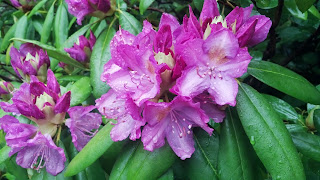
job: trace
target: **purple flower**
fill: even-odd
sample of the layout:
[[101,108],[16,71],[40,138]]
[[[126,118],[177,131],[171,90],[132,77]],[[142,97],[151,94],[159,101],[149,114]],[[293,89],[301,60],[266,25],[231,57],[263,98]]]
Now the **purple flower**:
[[[214,0],[205,0],[203,8],[200,17],[200,23],[202,23],[202,28],[204,33],[209,32],[211,28],[210,24],[214,24],[221,23],[223,24],[225,28],[229,28],[235,34],[238,39],[240,47],[253,46],[265,40],[272,24],[271,20],[263,15],[250,16],[253,6],[253,4],[246,8],[241,8],[237,7],[232,10],[226,17],[224,21],[220,15],[217,6],[217,2]],[[205,37],[209,35],[207,34]]]
[[17,164],[24,168],[31,168],[37,170],[46,167],[46,171],[51,174],[55,176],[61,172],[64,168],[64,163],[66,159],[63,149],[56,146],[52,140],[50,135],[46,134],[44,135],[38,132],[35,137],[29,140],[22,144],[17,144],[16,148],[23,148],[18,151],[16,159]]
[[204,91],[208,91],[218,105],[223,105],[228,104],[234,106],[236,102],[235,98],[238,91],[238,85],[236,79],[242,75],[246,70],[251,58],[246,48],[239,48],[238,40],[230,30],[223,28],[220,31],[212,32],[206,40],[198,39],[191,40],[176,48],[176,52],[181,55],[187,66],[171,91],[183,96],[194,97],[200,94]]
[[1,101],[0,105],[3,110],[7,112],[13,112],[17,114],[21,114],[27,117],[33,121],[38,125],[41,132],[45,134],[47,133],[51,135],[54,135],[57,129],[57,126],[63,122],[67,111],[70,105],[70,91],[60,97],[60,87],[52,71],[49,68],[48,73],[48,81],[47,85],[39,81],[35,76],[31,76],[31,84],[26,83],[22,84],[18,90],[14,92],[12,98],[13,104],[2,102]]
[[190,158],[194,151],[194,143],[193,138],[192,127],[198,126],[204,129],[210,134],[212,133],[213,129],[209,128],[207,124],[209,121],[209,119],[201,108],[199,103],[192,103],[191,99],[187,99],[181,96],[177,96],[174,100],[169,103],[163,102],[161,103],[147,102],[143,113],[143,117],[148,123],[144,128],[142,134],[142,141],[146,150],[152,151],[156,148],[162,147],[165,143],[165,137],[169,144],[175,153],[183,160],[187,158]]
[[96,113],[91,113],[89,112],[96,108],[95,106],[81,107],[83,106],[76,106],[78,107],[73,107],[68,110],[68,114],[70,115],[70,118],[66,120],[66,124],[70,129],[70,130],[72,137],[72,141],[78,151],[81,151],[82,149],[97,132],[99,127],[102,122],[102,119],[100,114]]
[[109,15],[111,15],[113,12],[114,11],[112,7],[115,2],[108,0],[66,0],[66,2],[68,5],[68,7],[69,13],[77,17],[77,22],[80,26],[82,21],[86,15],[90,15],[102,18],[103,17]]
[[19,123],[17,119],[9,115],[5,115],[4,117],[0,118],[0,129],[3,129],[6,134],[5,138],[8,146],[11,147],[11,151],[9,152],[9,156],[11,156],[17,152],[16,163],[24,168],[30,168],[38,170],[45,167],[48,172],[54,176],[61,172],[64,168],[64,163],[66,160],[65,155],[63,149],[56,146],[52,140],[50,135],[48,134],[43,135],[39,132],[37,133],[38,128],[32,125],[28,124]]
[[32,75],[37,76],[37,77],[40,81],[45,82],[46,80],[47,70],[50,65],[50,61],[48,56],[46,52],[44,51],[39,47],[30,43],[26,43],[21,45],[20,49],[18,51],[16,48],[12,47],[10,51],[11,63],[13,68],[17,75],[25,81],[28,82],[30,81],[30,76]]
[[136,104],[129,98],[124,98],[117,94],[111,89],[105,94],[100,98],[96,100],[96,106],[101,114],[105,115],[107,118],[111,118],[116,120],[117,122],[111,131],[110,136],[113,141],[120,141],[126,139],[130,134],[130,139],[133,140],[139,139],[141,136],[141,127],[146,123],[142,120],[141,115],[141,111]]
[[0,81],[0,99],[3,99],[5,101],[9,100],[11,97],[11,93],[14,89],[14,87],[10,82]]
[[96,41],[96,38],[92,32],[91,30],[90,32],[90,38],[89,40],[84,37],[83,35],[79,37],[78,42],[74,44],[74,46],[70,48],[65,48],[65,51],[69,53],[71,57],[80,62],[88,66],[88,65],[93,47]]

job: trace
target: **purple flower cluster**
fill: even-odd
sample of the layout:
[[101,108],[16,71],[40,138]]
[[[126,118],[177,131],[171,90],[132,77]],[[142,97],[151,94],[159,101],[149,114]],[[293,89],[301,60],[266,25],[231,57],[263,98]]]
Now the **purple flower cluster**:
[[270,19],[261,15],[249,17],[253,6],[245,8],[236,8],[224,19],[220,15],[215,0],[205,0],[199,21],[194,15],[190,7],[190,17],[185,16],[181,25],[173,16],[164,13],[161,18],[158,31],[154,30],[149,22],[145,21],[142,32],[135,36],[126,31],[121,29],[117,32],[110,45],[111,60],[105,65],[101,80],[107,83],[112,89],[95,102],[100,113],[117,121],[110,134],[113,141],[120,141],[128,138],[135,140],[141,137],[145,149],[151,151],[164,145],[166,140],[176,154],[182,159],[190,158],[194,151],[194,145],[192,127],[200,127],[210,134],[214,130],[207,125],[211,117],[215,122],[222,122],[225,115],[223,110],[226,105],[236,106],[236,97],[238,90],[238,85],[236,79],[245,73],[251,58],[247,48],[263,41],[267,36],[271,23]]
[[[43,77],[48,80],[46,85],[42,82],[33,74],[28,74],[30,81],[22,84],[19,89],[14,89],[10,83],[1,82],[0,87],[1,96],[12,93],[12,104],[5,102],[0,102],[0,107],[6,112],[11,112],[15,115],[22,115],[30,119],[34,123],[28,124],[21,123],[16,118],[6,115],[0,118],[0,127],[6,134],[5,138],[8,146],[11,147],[10,156],[17,153],[16,163],[24,168],[31,168],[37,170],[45,167],[49,174],[56,175],[64,169],[64,163],[66,159],[63,149],[56,146],[52,139],[53,138],[59,139],[57,132],[64,122],[70,129],[72,140],[79,152],[95,134],[102,121],[101,115],[89,112],[96,108],[93,106],[83,107],[81,106],[69,108],[71,95],[70,91],[61,96],[60,87],[56,78],[51,70],[46,69],[47,75]],[[45,52],[30,48],[25,54],[36,56],[39,61],[38,52]],[[32,66],[34,61],[24,61],[25,64],[31,64],[32,69],[36,67]],[[70,117],[65,123],[65,118],[67,111]],[[13,48],[13,56],[17,55],[18,51]],[[30,44],[20,46],[22,49],[29,46]],[[15,66],[18,72],[20,72],[20,66]],[[21,58],[20,64],[25,59]],[[20,52],[23,52],[20,48]],[[21,66],[22,68],[27,66]]]

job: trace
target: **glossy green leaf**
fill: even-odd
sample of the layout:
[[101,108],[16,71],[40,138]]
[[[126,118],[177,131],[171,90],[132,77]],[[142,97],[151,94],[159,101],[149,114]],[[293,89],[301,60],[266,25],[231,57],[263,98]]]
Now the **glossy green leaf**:
[[111,174],[110,173],[111,171],[113,166],[121,152],[122,149],[129,140],[125,140],[123,141],[119,141],[112,144],[104,153],[100,158],[100,161],[102,165],[103,169],[105,169],[107,173]]
[[[44,168],[39,171],[41,172],[34,171],[34,173],[31,179],[32,180],[72,180],[72,178],[70,177],[64,177],[64,176],[66,169],[65,169],[60,173],[55,176],[54,176],[50,174]],[[69,163],[69,159],[68,154],[64,145],[61,140],[60,142],[59,140],[58,146],[64,150],[64,153],[66,157],[65,167],[67,167]]]
[[6,161],[9,157],[8,153],[9,153],[11,149],[9,146],[5,146],[1,148],[0,151],[0,164],[1,164]]
[[292,71],[279,65],[270,62],[262,61],[252,61],[249,65],[248,69],[248,73],[264,83],[278,90],[296,98],[300,100],[314,104],[320,104],[320,92],[308,81],[303,77]]
[[85,69],[82,64],[77,61],[69,56],[66,52],[62,51],[59,50],[51,46],[45,44],[38,41],[22,39],[14,38],[12,40],[20,41],[25,42],[31,43],[37,45],[46,50],[49,56],[54,58],[60,61],[73,66],[77,67],[81,69]]
[[289,104],[281,99],[278,98],[270,95],[264,94],[263,93],[264,98],[270,103],[273,108],[278,114],[282,120],[288,120],[293,122],[297,122],[298,118],[298,115],[294,108]]
[[278,0],[256,0],[256,3],[257,7],[264,9],[269,9],[274,8],[278,6]]
[[289,131],[291,135],[293,141],[299,152],[300,152],[306,156],[317,161],[320,161],[320,137],[316,135],[311,134],[307,132],[303,129],[299,129],[287,128]]
[[38,16],[33,16],[32,18],[32,22],[33,26],[38,33],[41,34],[43,29],[44,19],[42,17]]
[[217,168],[218,164],[219,139],[219,137],[215,132],[211,137],[208,133],[201,129],[195,129],[194,131],[195,151],[191,157],[190,159],[186,159],[183,163],[183,167],[184,167],[188,177],[191,179],[201,179],[201,177],[206,177],[209,179],[218,179],[218,172]]
[[249,138],[252,145],[259,158],[274,179],[282,179],[286,180],[291,179],[305,179],[305,176],[300,158],[293,143],[289,133],[277,114],[272,108],[270,104],[265,100],[261,94],[251,87],[245,84],[240,84],[237,99],[237,109],[241,122],[246,133]]
[[58,78],[58,81],[77,81],[86,76],[80,75],[65,75],[67,76],[62,76]]
[[0,48],[0,52],[4,52],[6,50],[10,43],[10,39],[14,37],[15,31],[16,31],[17,23],[14,24],[14,25],[10,27],[10,28],[3,38],[1,44]]
[[58,49],[63,49],[63,46],[68,37],[68,23],[69,25],[68,17],[68,13],[63,3],[60,3],[60,4],[57,10],[54,21],[54,29],[55,41],[55,45],[57,48]]
[[313,5],[308,9],[308,13],[309,12],[319,19],[320,19],[320,14],[317,8]]
[[53,22],[54,18],[54,7],[55,3],[53,3],[50,8],[46,16],[45,21],[44,21],[42,30],[41,34],[41,38],[40,42],[43,43],[47,43],[47,42],[49,39],[51,32]]
[[79,104],[86,100],[91,94],[92,89],[90,83],[90,78],[88,77],[84,77],[74,83],[72,86],[71,91],[71,101],[70,106],[74,106]]
[[[28,19],[26,15],[23,16],[18,20],[17,25],[18,28],[16,28],[14,35],[15,38],[18,38],[25,39],[26,37],[28,26],[29,24]],[[14,47],[17,48],[19,48],[22,43],[20,42],[15,41],[14,43]]]
[[250,157],[250,153],[249,149],[248,149],[250,145],[249,140],[246,135],[241,125],[239,118],[235,109],[229,107],[226,110],[226,117],[224,121],[221,125],[220,135],[219,156],[218,154],[219,159],[218,163],[220,178],[221,180],[228,179],[233,179],[233,177],[237,177],[237,179],[250,180],[254,179],[253,163]]
[[[95,180],[106,179],[107,174],[104,172],[99,162],[100,161],[95,161],[95,162],[84,170],[76,174],[74,177],[75,180]],[[69,149],[71,158],[74,158],[78,153],[78,152],[73,143],[70,143],[70,147]]]
[[119,23],[122,29],[126,30],[135,35],[137,35],[142,30],[142,26],[141,24],[134,16],[127,12],[119,10]]
[[316,0],[295,0],[295,2],[301,12],[303,13],[309,9],[314,3]]
[[174,180],[174,174],[172,169],[170,168],[168,171],[159,178],[157,179],[160,180]]
[[14,175],[17,180],[27,180],[28,178],[27,170],[18,165],[17,166],[16,159],[16,155],[15,155],[11,157],[5,161],[6,172],[11,174]]
[[98,37],[98,38],[93,49],[90,60],[90,71],[91,69],[90,77],[90,81],[93,88],[93,93],[94,97],[98,98],[100,97],[108,91],[110,87],[108,87],[105,83],[100,80],[100,77],[103,71],[103,67],[106,62],[111,59],[110,50],[110,42],[116,32],[114,28],[110,26]]
[[176,155],[174,153],[171,149],[169,145],[166,145],[158,149],[156,149],[152,152],[144,150],[142,142],[137,145],[137,143],[131,143],[120,156],[116,162],[114,166],[110,175],[110,180],[129,179],[137,179],[141,180],[156,179],[166,172],[172,165],[176,159]]
[[88,143],[72,160],[67,168],[65,175],[66,176],[73,176],[82,171],[89,166],[95,162],[114,142],[111,140],[110,136],[110,132],[113,126],[111,124],[107,124],[101,129],[99,131]]
[[292,15],[303,20],[307,20],[308,18],[308,12],[306,12],[302,13],[299,9],[297,5],[295,0],[285,0],[284,3],[285,6]]
[[140,13],[141,15],[144,14],[145,10],[147,10],[147,8],[155,1],[153,0],[140,0],[139,7]]
[[38,11],[47,1],[48,0],[44,0],[40,1],[36,6],[34,6],[28,15],[29,20],[34,14],[38,12]]

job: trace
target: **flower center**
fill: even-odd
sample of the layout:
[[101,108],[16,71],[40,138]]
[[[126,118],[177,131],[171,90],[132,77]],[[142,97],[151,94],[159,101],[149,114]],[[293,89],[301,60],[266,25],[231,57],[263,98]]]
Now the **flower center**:
[[32,163],[31,168],[37,170],[39,172],[40,169],[43,168],[46,164],[46,158],[47,160],[46,154],[48,154],[48,150],[44,145],[40,145],[42,146],[36,151],[36,155]]
[[36,101],[36,105],[40,110],[44,110],[43,109],[47,104],[48,103],[52,106],[56,105],[55,104],[55,103],[52,97],[46,93],[45,92],[42,94],[38,97],[37,97]]
[[196,70],[197,70],[197,75],[201,78],[206,78],[204,77],[209,76],[210,79],[213,78],[215,79],[217,77],[221,79],[222,80],[223,78],[221,72],[222,71],[217,71],[215,66],[210,66],[208,62],[206,65],[207,66],[198,66]]

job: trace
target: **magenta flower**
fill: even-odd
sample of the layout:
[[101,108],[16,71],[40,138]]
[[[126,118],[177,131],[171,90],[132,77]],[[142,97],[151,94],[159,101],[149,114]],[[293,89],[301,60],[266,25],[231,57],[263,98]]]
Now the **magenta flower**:
[[124,98],[117,94],[111,89],[105,94],[100,98],[96,100],[96,107],[98,107],[99,112],[109,118],[115,119],[117,122],[111,131],[110,136],[113,141],[121,141],[125,139],[130,135],[130,139],[133,140],[139,139],[141,136],[141,128],[145,123],[141,117],[141,111],[132,100],[128,98]]
[[4,117],[0,118],[0,129],[3,129],[6,134],[5,138],[8,146],[11,147],[11,151],[9,153],[9,157],[16,153],[17,153],[16,160],[17,164],[24,168],[30,168],[38,170],[46,166],[46,171],[55,176],[59,173],[64,169],[64,163],[66,160],[65,155],[63,149],[56,146],[52,140],[50,134],[43,135],[39,132],[37,133],[38,128],[32,125],[28,124],[19,123],[17,119],[9,115],[5,115]]
[[45,167],[47,172],[55,176],[59,173],[65,168],[64,163],[66,159],[63,149],[56,146],[52,140],[50,135],[47,134],[43,135],[39,132],[36,135],[36,136],[22,144],[17,144],[14,148],[22,148],[17,154],[16,160],[17,164],[24,168],[31,168],[37,170]]
[[165,137],[169,144],[175,153],[183,160],[187,158],[190,158],[194,151],[194,144],[193,137],[192,128],[197,126],[202,128],[210,134],[212,134],[213,129],[209,128],[207,124],[209,122],[209,118],[205,114],[205,113],[200,107],[200,103],[192,103],[191,100],[180,96],[176,96],[174,100],[169,103],[162,102],[162,103],[147,102],[145,109],[143,113],[143,117],[148,123],[144,128],[142,134],[142,141],[146,150],[152,151],[156,148],[162,147],[165,143]]
[[66,120],[66,126],[69,126],[72,137],[72,141],[78,151],[81,151],[82,149],[97,132],[99,127],[102,122],[102,119],[100,114],[96,113],[90,113],[94,108],[95,110],[95,106],[82,107],[83,106],[76,106],[78,107],[73,107],[68,110],[68,114],[70,115],[70,118]]
[[212,32],[206,40],[198,39],[191,40],[176,48],[176,52],[181,55],[187,66],[171,91],[183,96],[194,97],[200,94],[204,91],[208,91],[218,105],[223,105],[228,104],[234,106],[236,102],[235,98],[238,91],[238,85],[236,79],[242,75],[246,70],[251,58],[246,48],[239,48],[238,40],[230,30],[223,28],[221,30],[216,32]]
[[10,0],[10,1],[14,7],[15,7],[22,10],[22,11],[26,12],[31,10],[38,2],[37,0]]
[[68,9],[70,14],[74,15],[77,19],[77,22],[80,26],[82,21],[86,15],[90,15],[98,17],[103,17],[109,15],[111,15],[113,12],[112,5],[113,1],[107,0],[66,0],[66,2],[68,5]]
[[12,98],[13,104],[2,102],[1,101],[0,105],[3,110],[7,112],[12,112],[17,114],[21,114],[27,117],[36,123],[39,127],[40,131],[44,134],[54,135],[57,129],[57,126],[63,122],[67,111],[70,105],[70,91],[62,96],[60,94],[60,87],[52,71],[49,68],[48,73],[48,81],[47,85],[46,85],[39,81],[35,76],[31,76],[31,84],[26,83],[22,84],[18,90],[14,92]]
[[225,28],[228,28],[234,32],[238,40],[240,47],[253,46],[265,40],[272,24],[271,20],[263,15],[250,16],[253,6],[253,5],[246,8],[241,8],[237,7],[226,16],[225,21],[223,21],[219,13],[217,6],[217,2],[214,0],[205,0],[202,11],[200,17],[200,23],[202,24],[202,28],[203,32],[210,32],[210,24],[214,24],[221,23],[223,24]]
[[91,55],[92,50],[94,45],[96,41],[96,38],[92,32],[91,30],[90,32],[90,38],[89,40],[84,37],[83,35],[79,37],[78,42],[74,44],[74,46],[70,48],[65,48],[65,51],[70,54],[71,57],[80,62],[88,66],[88,65]]
[[48,56],[46,52],[44,51],[39,47],[30,43],[26,43],[21,45],[19,51],[16,48],[12,47],[10,51],[11,63],[13,68],[17,75],[25,81],[28,82],[30,81],[30,76],[33,75],[37,77],[40,81],[45,82],[46,80],[47,70],[50,65],[50,61]]
[[6,101],[10,99],[11,97],[11,93],[14,89],[14,87],[10,82],[0,81],[0,99],[2,99]]

